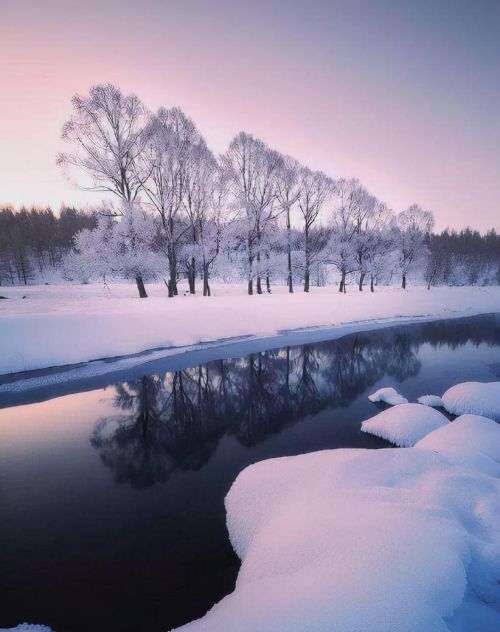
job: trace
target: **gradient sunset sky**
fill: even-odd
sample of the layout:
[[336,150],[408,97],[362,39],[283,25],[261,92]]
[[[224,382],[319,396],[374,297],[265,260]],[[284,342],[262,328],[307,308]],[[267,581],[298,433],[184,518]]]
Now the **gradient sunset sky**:
[[71,112],[70,99],[75,92],[85,93],[93,83],[113,82],[125,92],[135,92],[149,108],[178,105],[193,118],[214,151],[223,152],[233,135],[242,129],[260,137],[271,146],[333,176],[357,176],[371,192],[398,211],[415,202],[435,213],[438,230],[447,226],[500,229],[500,0],[412,0],[266,1],[73,0],[0,0],[0,204],[26,205],[95,204],[100,194],[84,193],[65,181],[55,163],[62,125]]

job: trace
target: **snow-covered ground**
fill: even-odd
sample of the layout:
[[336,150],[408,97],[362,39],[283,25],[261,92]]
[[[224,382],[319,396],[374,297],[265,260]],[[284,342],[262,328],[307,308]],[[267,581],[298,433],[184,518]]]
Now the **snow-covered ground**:
[[[339,449],[263,461],[247,468],[239,475],[226,498],[227,522],[231,542],[242,563],[234,592],[213,607],[206,616],[179,629],[183,632],[269,632],[325,632],[336,629],[345,632],[430,632],[498,632],[500,625],[500,426],[492,420],[468,415],[437,428],[411,448],[369,450]],[[427,407],[428,413],[440,414]]]
[[413,287],[406,291],[396,288],[379,288],[372,294],[366,291],[360,293],[353,288],[345,295],[338,293],[335,287],[315,288],[307,295],[298,289],[293,295],[287,294],[285,287],[275,287],[272,294],[246,296],[244,286],[214,285],[212,297],[181,295],[173,299],[167,299],[164,284],[148,285],[149,299],[137,299],[135,284],[112,284],[107,288],[97,284],[87,285],[72,285],[1,287],[0,293],[9,300],[0,300],[0,374],[57,366],[101,358],[132,354],[160,347],[193,345],[203,342],[247,336],[270,336],[283,331],[304,328],[325,328],[345,323],[364,322],[405,317],[450,317],[500,311],[500,288],[434,288],[429,291],[421,287]]

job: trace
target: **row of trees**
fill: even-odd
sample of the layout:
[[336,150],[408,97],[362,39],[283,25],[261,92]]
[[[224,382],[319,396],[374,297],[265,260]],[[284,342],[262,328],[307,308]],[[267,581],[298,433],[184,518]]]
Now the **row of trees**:
[[[396,215],[354,179],[334,179],[272,149],[252,135],[241,132],[231,142],[226,153],[216,158],[195,125],[179,108],[161,109],[155,114],[149,112],[135,95],[124,95],[112,85],[93,86],[88,95],[73,97],[73,114],[63,127],[63,137],[72,149],[57,158],[68,178],[76,179],[82,188],[114,194],[117,203],[106,203],[89,215],[77,217],[82,223],[74,239],[74,250],[62,260],[66,276],[83,281],[114,274],[135,279],[140,297],[146,297],[145,279],[165,277],[169,297],[178,294],[178,279],[187,278],[190,292],[195,294],[197,279],[202,278],[204,295],[210,295],[210,275],[227,280],[246,280],[249,294],[271,291],[271,282],[284,279],[291,293],[299,281],[307,293],[312,283],[321,284],[331,281],[333,271],[339,280],[339,291],[345,292],[348,282],[355,279],[360,292],[368,282],[372,291],[377,282],[392,281],[397,273],[404,288],[410,273],[418,269],[430,284],[446,281],[446,268],[455,268],[455,256],[441,257],[441,243],[432,235],[433,215],[415,205]],[[474,245],[475,282],[498,282],[498,240],[493,233],[486,238],[494,244],[492,253],[477,263],[477,249],[484,250],[483,237]],[[26,282],[27,274],[17,263],[8,269],[22,269],[16,279]],[[61,260],[61,248],[46,256],[55,263]]]
[[[271,291],[271,278],[276,272],[275,253],[286,252],[288,288],[293,293],[294,271],[304,278],[304,291],[309,292],[311,269],[319,263],[335,267],[340,275],[339,291],[345,292],[348,275],[358,272],[360,291],[368,275],[372,291],[375,281],[388,266],[388,254],[397,259],[404,288],[410,267],[423,257],[426,238],[434,227],[432,214],[415,205],[396,216],[355,179],[334,179],[270,148],[263,142],[244,132],[238,133],[222,156],[216,159],[192,121],[178,108],[160,108],[157,114],[150,114],[135,95],[124,95],[113,85],[101,85],[92,87],[88,96],[73,97],[74,113],[63,129],[63,137],[71,146],[71,152],[59,155],[58,161],[70,177],[74,169],[85,174],[84,186],[90,189],[114,193],[122,205],[105,211],[97,228],[91,233],[77,239],[77,251],[81,265],[90,250],[92,262],[101,262],[108,271],[120,271],[135,278],[140,296],[145,298],[144,278],[158,262],[158,254],[163,253],[168,274],[168,296],[176,296],[181,261],[189,282],[190,292],[194,293],[197,273],[202,271],[204,294],[210,294],[209,274],[217,258],[223,254],[245,271],[249,294],[262,293],[264,278],[267,291]],[[296,232],[300,232],[301,257],[293,257],[293,250],[297,248]],[[278,239],[283,218],[286,236],[284,243]],[[113,224],[108,219],[119,217],[121,221]]]
[[[138,266],[147,277],[162,278],[166,260],[158,221],[149,213],[134,215],[139,240],[130,251],[122,246],[130,230],[127,221],[116,222],[113,207],[102,206],[97,209],[62,208],[57,215],[49,208],[14,209],[0,207],[0,284],[22,284],[64,278],[81,282],[115,273],[127,276],[136,264],[130,254],[138,252]],[[432,233],[425,239],[423,264],[413,269],[429,285],[444,284],[453,285],[500,284],[500,236],[492,230],[485,234],[467,229],[459,232],[446,230],[439,234]],[[330,267],[326,262],[329,252],[323,249],[328,242],[330,226],[317,227],[311,233],[305,222],[302,230],[293,227],[290,217],[287,213],[273,228],[272,240],[266,253],[267,281],[270,285],[269,276],[293,289],[295,284],[302,281],[307,288],[312,281],[319,286],[331,280]],[[223,230],[219,231],[219,244],[210,253],[207,248],[199,260],[210,261],[209,268],[223,281],[241,281],[246,273],[245,251],[241,248],[242,238],[239,223],[235,220],[222,239]],[[375,239],[373,246],[380,247],[379,260],[371,254],[370,285],[376,280],[390,282],[399,267],[386,235],[385,240]],[[208,274],[196,266],[197,256],[194,240],[186,233],[180,251],[178,270],[181,277],[187,278],[194,293],[197,273],[206,281],[204,292],[209,293]],[[209,243],[211,226],[201,226],[203,244]],[[356,277],[358,286],[363,285],[362,272],[357,270],[349,276]],[[370,253],[369,249],[360,253],[359,261],[364,262],[363,253]]]

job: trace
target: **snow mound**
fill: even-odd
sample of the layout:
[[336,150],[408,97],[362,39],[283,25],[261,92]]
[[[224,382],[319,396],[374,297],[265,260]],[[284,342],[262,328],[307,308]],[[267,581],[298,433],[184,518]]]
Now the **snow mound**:
[[202,618],[181,628],[183,632],[270,632],[329,632],[333,630],[375,632],[462,632],[476,630],[495,632],[500,629],[500,479],[434,450],[446,428],[448,439],[457,446],[468,434],[470,454],[487,438],[500,442],[500,427],[468,419],[446,425],[428,436],[428,447],[371,450],[339,449],[263,461],[247,468],[237,477],[226,498],[227,522],[231,542],[242,563],[234,592],[223,599]]
[[421,440],[415,444],[415,448],[423,448],[433,450],[455,460],[460,460],[479,469],[485,466],[488,473],[500,475],[500,426],[494,420],[481,416],[468,414],[459,417],[451,423],[441,427],[427,435]]
[[442,407],[444,406],[442,398],[438,396],[434,395],[423,395],[417,399],[418,403],[426,406],[433,407]]
[[375,416],[362,422],[361,430],[387,440],[400,447],[409,447],[434,430],[449,423],[448,419],[441,413],[421,404],[405,403],[383,411]]
[[457,415],[467,414],[467,413],[486,416],[500,421],[500,382],[481,383],[479,382],[465,382],[456,385],[447,390],[442,397],[445,408],[451,413]]
[[382,402],[386,403],[390,405],[395,405],[408,403],[408,400],[401,395],[392,387],[386,387],[378,390],[372,394],[367,397],[372,402]]

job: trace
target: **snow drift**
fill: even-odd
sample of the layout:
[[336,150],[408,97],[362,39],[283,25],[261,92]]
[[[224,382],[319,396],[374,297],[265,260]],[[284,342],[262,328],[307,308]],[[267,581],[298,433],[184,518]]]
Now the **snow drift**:
[[477,382],[466,382],[458,384],[452,387],[445,392],[442,398],[445,408],[451,413],[457,415],[467,414],[467,413],[486,416],[500,421],[500,381],[498,382],[483,383]]
[[442,398],[438,396],[434,395],[424,395],[417,399],[418,403],[426,406],[435,407],[442,407],[444,406]]
[[393,406],[395,405],[408,403],[408,400],[397,392],[393,387],[386,387],[378,390],[372,394],[368,396],[369,400],[374,403],[379,402],[383,402]]
[[412,403],[404,403],[385,410],[371,418],[362,422],[361,430],[387,440],[400,447],[408,447],[412,446],[430,432],[450,422],[442,413],[424,405]]
[[[242,563],[235,589],[201,619],[180,628],[183,632],[270,632],[329,632],[336,629],[345,632],[429,632],[470,631],[499,632],[500,622],[500,481],[493,471],[500,461],[500,427],[493,422],[468,418],[451,423],[432,432],[416,447],[405,449],[340,449],[264,461],[248,467],[237,477],[226,498],[227,522],[231,542]],[[445,444],[446,452],[435,451]],[[481,450],[481,461],[474,460]]]

